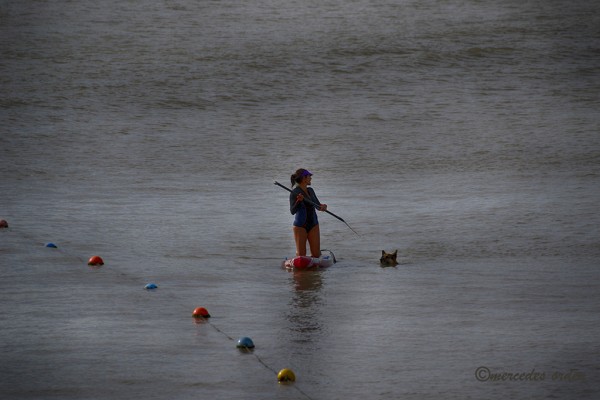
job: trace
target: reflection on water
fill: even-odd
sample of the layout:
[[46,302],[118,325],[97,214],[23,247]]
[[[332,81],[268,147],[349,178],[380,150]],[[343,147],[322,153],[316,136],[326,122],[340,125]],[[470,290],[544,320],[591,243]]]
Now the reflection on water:
[[322,270],[318,269],[311,269],[309,270],[295,270],[291,271],[293,278],[294,286],[297,293],[308,293],[313,295],[313,297],[316,297],[316,293],[321,290],[322,284],[322,275],[321,277]]
[[309,342],[314,340],[317,335],[321,333],[320,310],[319,304],[321,299],[319,293],[323,285],[322,274],[322,270],[295,270],[290,272],[292,278],[290,281],[294,290],[293,295],[290,301],[290,306],[287,318],[290,323],[289,327],[294,341]]

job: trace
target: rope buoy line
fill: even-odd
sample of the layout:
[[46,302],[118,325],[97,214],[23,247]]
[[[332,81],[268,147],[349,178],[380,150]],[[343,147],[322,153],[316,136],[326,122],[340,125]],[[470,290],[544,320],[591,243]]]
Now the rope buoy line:
[[[245,348],[241,348],[247,352],[250,353],[255,356],[258,361],[266,368],[275,374],[279,373],[278,372],[267,364],[257,355],[249,349]],[[207,321],[210,326],[218,332],[225,336],[228,340],[234,341],[235,339],[228,335],[214,324],[212,323],[213,322]]]
[[[279,372],[270,366],[260,357],[253,351],[254,346],[252,343],[252,348],[242,346],[238,346],[239,350],[252,354],[262,366],[276,375],[279,382],[282,383],[295,382],[295,377],[294,372],[288,369],[283,369]],[[215,330],[231,341],[235,341],[235,339],[222,330],[213,323],[208,320],[210,316],[206,309],[200,307],[194,310],[193,316],[206,322]],[[69,252],[60,246],[58,246],[54,243],[50,242],[45,245],[45,247],[53,249],[53,251],[58,251],[66,256],[76,260],[81,263],[85,262],[84,258]],[[92,256],[87,263],[90,267],[98,268],[105,263],[99,256]],[[31,242],[39,243],[33,236],[18,229],[10,228],[10,230],[18,234],[25,239]],[[309,395],[296,385],[291,386],[309,400],[313,400]],[[157,288],[157,284],[151,283],[144,288],[152,290]],[[124,276],[132,277],[124,273],[120,273]],[[196,312],[201,309],[200,314],[196,315]],[[8,225],[1,227],[8,228]],[[249,338],[242,338],[250,340]]]
[[[258,355],[253,352],[252,349],[241,349],[244,351],[253,355],[261,365],[262,365],[277,376],[280,382],[295,381],[295,377],[292,371],[288,369],[284,369],[278,372],[261,359]],[[230,340],[234,342],[234,339],[209,321],[207,321],[210,326]],[[309,400],[313,400],[310,396],[298,387],[299,386],[294,385],[293,388],[295,389]],[[288,378],[291,373],[292,379]],[[280,377],[283,376],[283,379]]]

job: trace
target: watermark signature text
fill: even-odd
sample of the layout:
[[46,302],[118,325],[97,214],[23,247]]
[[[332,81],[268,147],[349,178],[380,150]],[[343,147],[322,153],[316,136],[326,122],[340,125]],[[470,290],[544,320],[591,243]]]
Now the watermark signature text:
[[481,382],[541,382],[545,381],[580,382],[587,381],[584,373],[576,369],[572,369],[563,371],[539,371],[534,368],[534,369],[527,371],[493,370],[484,366],[480,366],[475,371],[475,378]]

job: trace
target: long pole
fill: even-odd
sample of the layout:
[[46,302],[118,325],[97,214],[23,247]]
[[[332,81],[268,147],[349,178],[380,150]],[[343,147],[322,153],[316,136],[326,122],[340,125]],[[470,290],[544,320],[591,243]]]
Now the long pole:
[[[329,211],[330,210],[325,210],[325,212],[331,215],[341,221],[357,235],[360,236],[344,219]],[[319,205],[314,202],[305,196],[304,197],[304,201],[305,201],[319,209]],[[293,191],[292,190],[283,185],[276,181],[275,180],[274,184],[286,190],[291,193]]]

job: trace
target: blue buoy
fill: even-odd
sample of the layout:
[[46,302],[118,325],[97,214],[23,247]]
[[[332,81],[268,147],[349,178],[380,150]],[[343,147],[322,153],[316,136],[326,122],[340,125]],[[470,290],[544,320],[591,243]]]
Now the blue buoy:
[[152,289],[156,289],[158,286],[156,284],[152,283],[148,283],[145,287],[145,289],[151,290]]
[[248,337],[243,337],[238,340],[237,345],[236,347],[242,349],[253,349],[255,346],[252,340]]
[[47,243],[45,247],[52,248],[57,248],[57,247],[54,243],[50,242],[51,243]]

